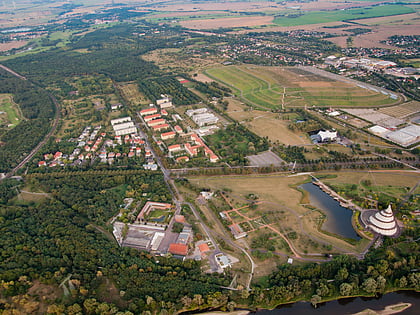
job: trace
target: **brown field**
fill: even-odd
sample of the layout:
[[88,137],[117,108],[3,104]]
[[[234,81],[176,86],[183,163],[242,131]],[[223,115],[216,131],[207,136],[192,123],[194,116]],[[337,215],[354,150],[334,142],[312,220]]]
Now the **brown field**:
[[23,41],[15,41],[7,43],[0,43],[0,51],[7,51],[12,49],[19,48],[25,46],[28,42],[29,41],[25,41],[21,40]]
[[[272,2],[258,2],[260,1],[252,2],[245,2],[227,1],[222,2],[210,3],[193,3],[161,5],[160,6],[153,8],[159,11],[169,11],[174,12],[181,11],[188,11],[192,12],[201,11],[213,11],[217,10],[230,11],[256,11],[277,10],[285,6]],[[150,10],[150,7],[146,8]]]
[[[245,11],[250,12],[273,11],[277,11],[286,9],[294,4],[284,2],[282,3],[278,3],[266,1],[254,1],[246,2],[227,0],[227,1],[211,3],[188,3],[170,4],[166,5],[159,2],[159,5],[152,7],[154,10],[170,12],[188,11],[192,12],[221,10],[226,11]],[[311,11],[314,10],[343,9],[360,6],[368,6],[378,2],[376,1],[369,2],[364,1],[348,3],[347,1],[343,0],[334,1],[332,5],[331,0],[318,0],[320,1],[305,3],[298,3],[299,7],[303,10]],[[150,10],[151,7],[138,7],[138,9]]]
[[251,16],[249,17],[239,17],[215,19],[190,20],[185,21],[181,21],[180,24],[184,27],[192,29],[214,29],[219,28],[242,27],[250,27],[266,25],[271,24],[273,20],[274,16]]
[[[313,246],[313,242],[318,243],[320,242],[333,245],[337,251],[355,252],[364,244],[364,240],[359,244],[354,246],[340,239],[324,234],[317,230],[317,226],[316,222],[319,220],[321,213],[317,211],[312,211],[300,204],[302,200],[302,193],[291,186],[298,184],[308,178],[305,176],[299,176],[289,177],[282,175],[258,175],[256,176],[223,176],[206,178],[202,177],[189,177],[190,182],[201,187],[205,187],[215,190],[223,190],[227,187],[232,191],[228,193],[231,201],[240,201],[250,193],[258,195],[260,203],[256,209],[247,211],[245,215],[251,218],[260,216],[265,213],[269,224],[276,230],[284,234],[294,231],[298,234],[298,239],[292,241],[293,246],[301,253],[306,250],[310,253],[315,253],[324,252],[325,250]],[[273,232],[273,230],[264,227],[250,233],[247,242],[249,242],[255,237],[263,233]],[[284,248],[277,251],[288,253],[290,252]],[[281,235],[279,239],[281,242]]]
[[416,101],[413,101],[400,105],[389,107],[379,109],[378,111],[384,114],[391,115],[389,116],[400,118],[409,116],[417,114],[420,112],[420,102]]
[[[229,99],[229,104],[227,114],[234,119],[239,121],[253,132],[262,137],[266,136],[273,142],[279,142],[288,145],[296,145],[309,144],[310,142],[305,133],[297,132],[293,132],[287,128],[289,121],[280,119],[278,114],[259,110],[245,111],[249,108],[241,102],[235,99]],[[270,125],[270,129],[266,127]]]
[[124,99],[130,103],[132,105],[145,104],[149,103],[149,101],[138,89],[138,87],[136,83],[122,83],[124,84],[119,84],[118,87]]
[[331,179],[327,179],[323,180],[326,184],[330,183],[332,184],[336,183],[347,184],[360,184],[364,180],[369,180],[372,182],[372,186],[386,186],[409,187],[414,187],[420,179],[418,173],[410,171],[405,172],[403,171],[380,171],[343,171],[334,173],[338,177]]
[[[385,48],[396,48],[396,47],[380,43],[382,41],[393,35],[420,35],[420,24],[417,13],[412,13],[412,14],[375,18],[359,20],[354,20],[372,29],[372,31],[368,33],[355,36],[352,36],[353,40],[353,47],[364,47],[368,48],[372,47]],[[343,29],[338,29],[343,35],[342,37],[338,37],[327,39],[342,47],[347,47],[346,40],[349,34]],[[327,32],[332,33],[337,33],[337,29],[323,29]]]
[[194,12],[189,11],[187,12],[175,12],[159,14],[153,15],[153,17],[160,18],[175,17],[173,18],[179,17],[197,15],[199,16],[204,15],[222,14],[226,14],[226,12],[224,11],[197,11],[193,10]]
[[[214,56],[202,56],[201,54],[197,54],[185,53],[181,49],[175,48],[170,48],[168,49],[158,49],[143,55],[142,56],[143,59],[153,62],[162,69],[175,71],[186,72],[191,74],[197,74],[201,72],[205,69],[214,67],[220,65],[221,60]],[[174,64],[174,59],[176,61]]]
[[209,82],[207,83],[211,82],[214,82],[214,80],[210,78],[209,77],[202,73],[198,73],[197,76],[194,77],[194,79],[200,82],[206,83]]
[[313,88],[324,87],[330,87],[333,85],[329,82],[298,82],[298,85],[301,87],[309,87]]

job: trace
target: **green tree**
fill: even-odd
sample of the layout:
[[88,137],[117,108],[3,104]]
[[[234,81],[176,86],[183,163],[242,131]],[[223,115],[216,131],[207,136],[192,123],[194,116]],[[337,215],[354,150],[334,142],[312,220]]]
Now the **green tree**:
[[351,284],[347,283],[342,283],[340,286],[340,294],[343,296],[349,296],[352,292],[353,290],[353,286]]

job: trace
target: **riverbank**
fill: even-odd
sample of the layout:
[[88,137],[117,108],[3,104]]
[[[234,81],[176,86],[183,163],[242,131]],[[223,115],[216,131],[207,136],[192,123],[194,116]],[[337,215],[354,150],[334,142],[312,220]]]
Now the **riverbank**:
[[385,307],[384,310],[376,311],[369,309],[367,309],[361,312],[356,313],[353,315],[390,315],[400,313],[409,308],[412,307],[412,303],[397,303],[399,304],[390,305]]
[[[341,314],[366,315],[385,315],[392,314],[417,315],[420,304],[420,292],[413,290],[400,290],[398,291],[391,291],[379,297],[373,296],[363,296],[343,297],[339,298],[324,300],[314,308],[310,302],[304,301],[300,301],[279,305],[275,308],[269,309],[259,309],[256,315],[290,315],[288,314],[299,315],[326,314]],[[376,313],[368,313],[369,310]],[[408,307],[403,307],[406,303]]]

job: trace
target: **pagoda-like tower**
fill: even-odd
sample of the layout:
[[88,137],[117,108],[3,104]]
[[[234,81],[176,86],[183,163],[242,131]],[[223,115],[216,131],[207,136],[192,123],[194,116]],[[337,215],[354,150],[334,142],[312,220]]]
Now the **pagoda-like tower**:
[[377,233],[382,235],[391,237],[397,235],[399,232],[399,227],[397,223],[392,210],[391,205],[389,205],[386,209],[379,211],[372,215],[368,219],[368,223],[369,221],[368,227]]

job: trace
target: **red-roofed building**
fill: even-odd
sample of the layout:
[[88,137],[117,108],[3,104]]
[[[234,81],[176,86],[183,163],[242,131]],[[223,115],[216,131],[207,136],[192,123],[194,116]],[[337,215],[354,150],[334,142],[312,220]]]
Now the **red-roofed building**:
[[168,112],[164,109],[161,110],[161,115],[167,116],[168,114]]
[[164,130],[169,128],[169,124],[162,124],[158,125],[152,126],[152,129],[155,131],[159,131]]
[[176,160],[176,162],[187,162],[189,161],[189,157],[185,156],[180,156],[182,157],[178,157]]
[[61,158],[63,154],[63,153],[59,151],[55,153],[54,156],[54,160]]
[[184,223],[186,222],[185,219],[184,215],[176,215],[174,216],[175,222],[180,223]]
[[152,107],[150,108],[149,108],[142,110],[139,112],[142,116],[154,114],[158,112],[157,108],[153,107]]
[[198,247],[202,255],[207,252],[211,250],[210,249],[209,246],[205,243],[201,244]]
[[180,151],[182,150],[182,146],[180,144],[177,144],[169,146],[168,147],[169,152],[172,152],[170,153]]
[[154,115],[149,115],[144,117],[144,119],[146,122],[159,118],[161,118],[161,115],[159,114],[152,114]]
[[173,131],[169,131],[171,132],[162,133],[161,136],[161,138],[162,140],[171,139],[175,137],[176,135],[177,134]]
[[41,161],[39,162],[38,163],[38,167],[42,167],[47,165],[46,162],[47,161]]
[[186,256],[188,252],[188,246],[184,244],[172,243],[171,243],[169,247],[168,252],[174,255]]
[[149,127],[150,127],[166,123],[165,119],[154,119],[156,120],[152,120],[148,122],[147,123]]
[[198,154],[197,148],[191,146],[191,144],[187,143],[184,146],[186,151],[190,156],[194,156]]
[[178,134],[182,134],[183,133],[183,129],[178,125],[177,124],[174,128],[175,130]]

